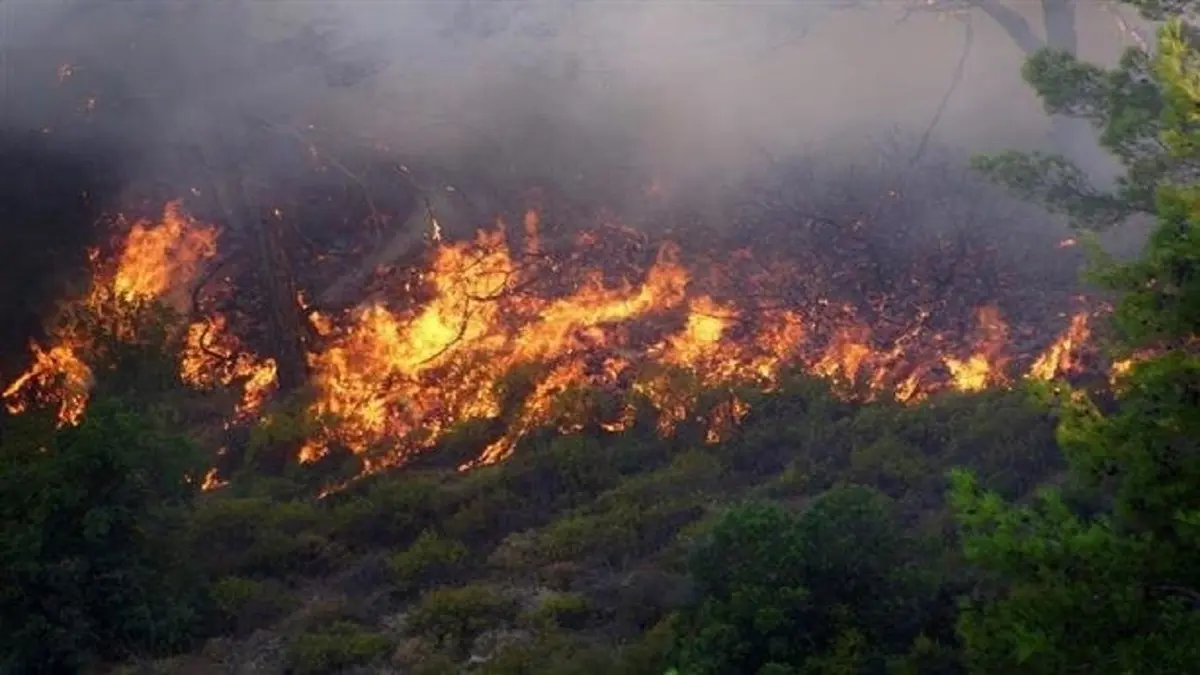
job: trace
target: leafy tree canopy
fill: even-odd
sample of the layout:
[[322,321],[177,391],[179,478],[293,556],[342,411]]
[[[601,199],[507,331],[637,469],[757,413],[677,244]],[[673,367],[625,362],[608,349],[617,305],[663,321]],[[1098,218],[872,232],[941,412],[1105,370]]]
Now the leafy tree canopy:
[[196,615],[198,592],[181,540],[188,509],[205,467],[186,439],[166,431],[162,425],[121,398],[94,399],[79,426],[55,429],[50,418],[35,413],[6,421],[0,441],[0,626],[0,672],[73,672],[97,658],[112,658],[176,647],[188,637]]
[[[1066,211],[1082,227],[1104,227],[1133,212],[1154,213],[1158,223],[1140,259],[1126,265],[1105,261],[1098,277],[1123,296],[1115,316],[1119,347],[1127,351],[1155,345],[1156,355],[1138,362],[1119,383],[1118,409],[1105,413],[1080,391],[1069,396],[1058,435],[1076,481],[1111,498],[1111,511],[1089,519],[1078,514],[1057,491],[1045,490],[1033,504],[1015,506],[981,489],[968,473],[955,473],[951,497],[962,527],[966,557],[992,576],[960,613],[959,630],[973,672],[1082,673],[1191,673],[1200,657],[1200,398],[1200,361],[1193,348],[1200,323],[1200,187],[1196,183],[1200,161],[1200,53],[1195,30],[1177,16],[1160,30],[1155,55],[1132,51],[1110,72],[1057,53],[1042,52],[1030,60],[1024,72],[1052,111],[1088,117],[1102,130],[1101,141],[1123,161],[1129,172],[1114,194],[1089,192],[1060,158],[1012,154],[982,159],[979,165],[1008,184]],[[1156,15],[1194,11],[1195,2],[1132,2]]]

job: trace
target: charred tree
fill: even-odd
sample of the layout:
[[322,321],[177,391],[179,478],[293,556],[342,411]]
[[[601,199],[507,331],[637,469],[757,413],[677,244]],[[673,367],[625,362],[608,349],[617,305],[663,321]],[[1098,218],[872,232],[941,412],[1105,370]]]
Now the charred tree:
[[299,305],[299,289],[279,226],[265,212],[258,214],[247,200],[241,168],[231,161],[212,161],[201,148],[199,154],[206,158],[214,196],[232,234],[247,244],[251,254],[248,261],[254,282],[264,303],[266,350],[276,358],[278,385],[285,392],[302,386],[307,379],[306,340],[309,328]]
[[254,229],[258,265],[257,269],[267,300],[269,319],[267,334],[271,353],[276,356],[278,384],[282,390],[291,390],[301,386],[307,381],[307,369],[305,344],[308,327],[301,312],[298,299],[299,291],[286,249],[283,245],[279,227],[266,216],[259,218]]

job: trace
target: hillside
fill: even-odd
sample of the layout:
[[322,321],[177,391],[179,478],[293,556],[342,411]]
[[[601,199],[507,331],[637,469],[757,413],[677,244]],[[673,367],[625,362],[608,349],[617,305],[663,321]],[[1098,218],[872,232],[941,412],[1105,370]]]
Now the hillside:
[[[731,506],[748,499],[787,504],[794,514],[815,500],[864,499],[879,511],[835,511],[824,527],[852,527],[850,541],[837,529],[822,535],[842,542],[830,573],[880,553],[897,556],[889,564],[927,578],[894,601],[913,606],[906,623],[854,624],[895,647],[871,657],[904,656],[919,634],[948,645],[953,639],[954,598],[968,581],[951,535],[952,519],[943,502],[948,467],[975,468],[985,483],[1014,498],[1062,469],[1050,416],[1028,392],[997,392],[941,399],[916,407],[847,404],[833,397],[823,383],[799,377],[758,401],[732,439],[705,446],[702,428],[682,428],[665,440],[649,424],[617,434],[562,436],[552,430],[524,441],[509,461],[466,474],[433,468],[383,475],[318,503],[303,496],[302,477],[248,480],[202,498],[186,524],[190,556],[214,581],[213,627],[229,637],[208,642],[199,655],[161,662],[159,672],[335,672],[356,662],[371,666],[365,672],[459,672],[465,663],[483,673],[663,673],[671,640],[683,633],[671,615],[697,600],[696,582],[688,576],[687,555]],[[749,552],[733,549],[719,565],[756,564]],[[468,428],[445,442],[451,447],[478,448]],[[879,493],[861,493],[842,485],[874,486]],[[912,664],[936,661],[936,655],[918,654]],[[871,541],[872,525],[890,542]]]
[[[1153,54],[1134,48],[1110,71],[1056,51],[1033,53],[1023,73],[1052,114],[1087,118],[1128,174],[1108,193],[1063,158],[1046,153],[983,155],[966,176],[920,141],[921,156],[846,175],[812,172],[812,159],[786,163],[691,210],[652,179],[623,215],[543,186],[481,210],[462,190],[420,177],[384,148],[339,160],[306,139],[260,129],[255,140],[293,158],[291,174],[271,184],[252,166],[221,174],[201,149],[177,167],[207,181],[180,200],[151,180],[99,197],[66,187],[84,167],[41,160],[38,140],[23,139],[12,158],[55,177],[62,204],[51,209],[31,178],[9,191],[14,212],[70,227],[70,238],[24,230],[4,239],[36,253],[10,270],[15,280],[54,263],[28,292],[0,296],[15,315],[0,356],[0,520],[0,673],[366,674],[933,675],[1193,673],[1200,654],[1200,196],[1200,34],[1186,21],[1191,3],[1133,2],[1151,18],[1167,18]],[[1133,218],[1155,220],[1141,254],[1120,260],[1103,251],[1093,234]],[[1066,217],[1071,233],[1040,227],[978,175]]]

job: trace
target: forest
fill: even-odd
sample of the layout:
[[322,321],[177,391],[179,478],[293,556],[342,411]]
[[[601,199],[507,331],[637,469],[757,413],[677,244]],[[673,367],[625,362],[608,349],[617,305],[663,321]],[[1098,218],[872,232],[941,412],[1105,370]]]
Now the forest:
[[[742,231],[706,233],[732,262],[605,220],[591,233],[559,230],[554,194],[522,195],[515,224],[453,239],[438,219],[449,207],[406,166],[367,158],[326,159],[352,188],[259,214],[213,153],[195,150],[194,179],[218,206],[181,199],[114,223],[126,234],[71,259],[63,233],[97,206],[55,187],[80,184],[74,163],[35,160],[44,137],[21,140],[0,161],[54,198],[6,213],[47,227],[3,231],[0,246],[39,251],[1,272],[0,305],[17,310],[0,336],[0,366],[26,368],[4,385],[0,430],[0,673],[95,673],[827,675],[1193,674],[1200,659],[1200,40],[1191,0],[1123,0],[1160,25],[1157,37],[1105,69],[1054,47],[1031,49],[1021,74],[1051,115],[1085,120],[1125,171],[1111,189],[1094,186],[1069,159],[1048,151],[976,155],[975,175],[1070,222],[1070,239],[1042,232],[1037,253],[995,247],[976,232],[909,230],[904,209],[878,216],[879,240],[786,203],[746,216]],[[1107,230],[1136,217],[1153,223],[1138,255],[1113,256],[1099,243]],[[282,224],[290,207],[369,223],[370,237]],[[748,250],[755,233],[775,232],[780,208],[798,224],[772,242],[791,266]],[[386,202],[372,199],[363,185],[382,180],[405,185]],[[355,304],[412,290],[418,301]],[[1082,286],[1062,259],[1087,260]],[[411,214],[398,231],[382,213]],[[955,189],[949,171],[935,189]],[[850,274],[885,269],[864,282]]]

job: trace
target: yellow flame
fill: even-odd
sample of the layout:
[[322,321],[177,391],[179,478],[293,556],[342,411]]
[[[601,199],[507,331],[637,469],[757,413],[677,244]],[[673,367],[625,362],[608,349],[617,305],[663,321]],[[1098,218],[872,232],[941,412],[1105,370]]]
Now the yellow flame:
[[[119,315],[122,306],[154,300],[166,303],[178,311],[189,309],[191,287],[206,262],[216,254],[217,232],[215,228],[197,223],[186,215],[177,201],[165,205],[160,221],[154,223],[144,220],[135,222],[125,234],[114,260],[110,263],[101,260],[98,249],[89,252],[89,259],[95,270],[91,287],[86,296],[74,302],[99,316],[111,314],[114,302]],[[7,409],[13,412],[25,411],[33,401],[58,404],[60,424],[76,424],[84,412],[93,382],[92,373],[87,361],[93,348],[87,335],[77,335],[70,327],[58,326],[53,329],[54,343],[48,350],[32,344],[33,364],[5,388],[2,395]],[[115,325],[117,339],[132,339],[133,328],[117,315]],[[199,378],[198,372],[188,372],[189,366],[185,364],[184,380]]]
[[1073,316],[1068,327],[1034,362],[1029,373],[1030,377],[1042,380],[1051,380],[1059,376],[1072,374],[1078,372],[1077,351],[1090,339],[1089,318],[1086,313],[1080,313]]

